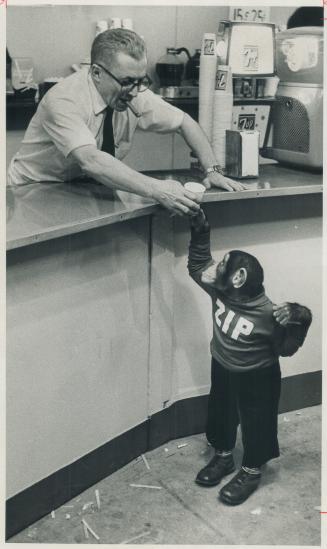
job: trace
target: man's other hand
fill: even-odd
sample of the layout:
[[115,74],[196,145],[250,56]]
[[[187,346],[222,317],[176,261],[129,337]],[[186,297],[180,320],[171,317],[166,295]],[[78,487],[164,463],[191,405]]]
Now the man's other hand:
[[216,172],[212,172],[206,176],[206,177],[203,181],[203,183],[208,190],[211,187],[217,187],[229,191],[240,191],[246,189],[245,185],[237,181],[235,181]]

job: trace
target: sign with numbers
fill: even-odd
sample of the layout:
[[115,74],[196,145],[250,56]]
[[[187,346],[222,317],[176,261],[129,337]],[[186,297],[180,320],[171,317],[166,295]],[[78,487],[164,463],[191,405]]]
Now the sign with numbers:
[[266,6],[261,7],[257,6],[251,7],[244,7],[230,6],[229,17],[230,21],[250,22],[254,22],[258,23],[269,22],[270,18],[270,7]]
[[243,115],[243,114],[238,116],[238,129],[241,130],[254,130],[255,128],[255,114],[247,114]]

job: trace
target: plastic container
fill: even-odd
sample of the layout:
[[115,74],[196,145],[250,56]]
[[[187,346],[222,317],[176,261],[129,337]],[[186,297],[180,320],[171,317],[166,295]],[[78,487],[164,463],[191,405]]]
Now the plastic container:
[[324,40],[323,27],[299,27],[276,34],[276,60],[277,74],[281,82],[287,82],[313,84],[323,84],[323,42]]
[[33,62],[32,58],[24,57],[16,57],[12,59],[12,85],[15,90],[20,90],[24,88],[28,88],[33,87],[34,83],[33,70],[34,72]]
[[184,70],[184,63],[176,56],[178,55],[175,48],[167,48],[167,53],[159,59],[156,65],[156,71],[160,81],[160,87],[180,86]]

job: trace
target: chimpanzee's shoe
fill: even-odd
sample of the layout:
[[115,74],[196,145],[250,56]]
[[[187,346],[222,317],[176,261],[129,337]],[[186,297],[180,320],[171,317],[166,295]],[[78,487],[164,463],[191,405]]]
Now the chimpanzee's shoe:
[[260,482],[261,474],[253,474],[247,473],[242,467],[239,472],[220,490],[219,495],[220,500],[230,505],[237,505],[243,503],[257,488]]
[[208,464],[204,468],[200,470],[195,480],[199,484],[205,486],[214,486],[218,484],[223,477],[231,473],[235,470],[235,467],[233,459],[232,454],[226,456],[222,456],[218,454],[215,454]]

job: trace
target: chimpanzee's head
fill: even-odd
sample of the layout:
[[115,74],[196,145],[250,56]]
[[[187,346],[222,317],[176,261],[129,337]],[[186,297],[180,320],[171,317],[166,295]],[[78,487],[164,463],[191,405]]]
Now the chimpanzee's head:
[[205,283],[218,289],[226,294],[235,298],[243,299],[247,297],[251,298],[256,296],[263,292],[263,283],[264,275],[263,270],[258,260],[252,255],[240,250],[233,250],[225,254],[224,258],[219,263],[215,262],[211,265],[202,273],[201,280]]

